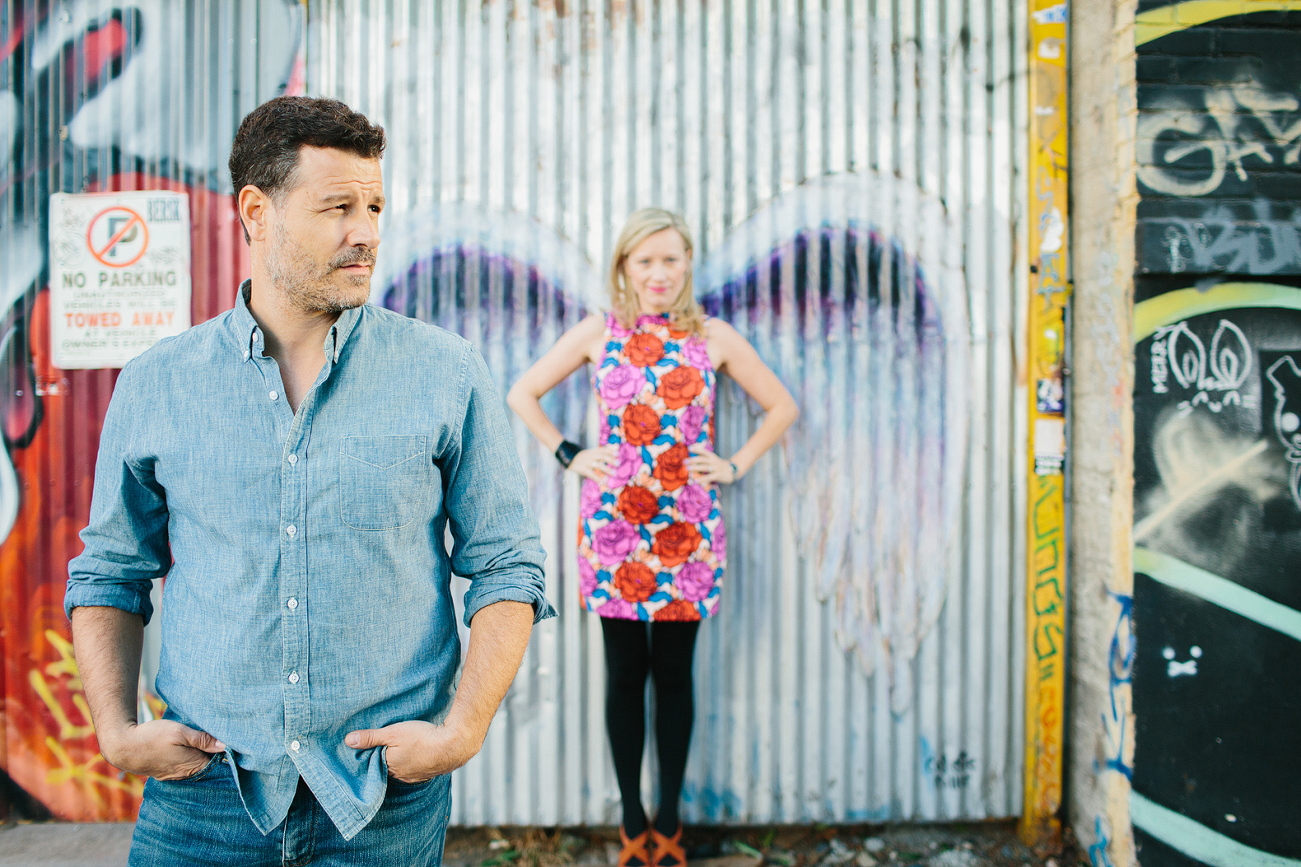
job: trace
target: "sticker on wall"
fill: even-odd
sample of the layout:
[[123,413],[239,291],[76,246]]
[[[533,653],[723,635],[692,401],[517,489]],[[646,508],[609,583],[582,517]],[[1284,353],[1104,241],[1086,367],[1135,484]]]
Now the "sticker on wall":
[[65,369],[119,368],[163,338],[181,333],[190,326],[190,233],[188,201],[185,193],[150,191],[103,194],[52,194],[50,201],[50,324],[54,366]]

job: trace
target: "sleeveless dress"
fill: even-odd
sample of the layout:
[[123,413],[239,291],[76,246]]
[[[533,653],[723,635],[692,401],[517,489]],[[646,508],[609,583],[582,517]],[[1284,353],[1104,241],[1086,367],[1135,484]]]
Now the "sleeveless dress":
[[705,338],[671,328],[665,315],[641,315],[632,331],[622,328],[611,314],[606,317],[606,347],[593,379],[601,425],[600,445],[617,444],[619,462],[602,483],[584,478],[581,491],[578,561],[581,594],[585,608],[607,618],[648,621],[693,621],[716,613],[726,560],[726,533],[714,486],[692,482],[685,464],[692,443],[714,448],[716,375],[706,351]]

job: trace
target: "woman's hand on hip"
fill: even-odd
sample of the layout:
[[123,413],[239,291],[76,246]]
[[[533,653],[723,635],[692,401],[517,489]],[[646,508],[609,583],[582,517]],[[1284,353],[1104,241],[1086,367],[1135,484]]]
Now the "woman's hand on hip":
[[618,445],[607,445],[581,450],[575,455],[568,468],[581,476],[600,482],[619,464]]
[[694,481],[718,484],[732,484],[739,478],[735,465],[730,461],[721,457],[702,444],[695,444],[689,447],[692,454],[685,463]]

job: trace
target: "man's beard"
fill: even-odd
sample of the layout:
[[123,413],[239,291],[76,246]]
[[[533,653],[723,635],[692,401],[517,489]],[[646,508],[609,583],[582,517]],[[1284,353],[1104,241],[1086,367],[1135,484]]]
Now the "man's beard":
[[345,274],[343,289],[334,283],[335,272],[340,268],[356,264],[375,265],[375,250],[360,248],[351,248],[339,254],[323,267],[313,262],[307,251],[277,226],[273,231],[267,257],[267,269],[272,282],[290,301],[307,314],[324,313],[336,314],[365,304],[370,294],[370,271],[363,275]]

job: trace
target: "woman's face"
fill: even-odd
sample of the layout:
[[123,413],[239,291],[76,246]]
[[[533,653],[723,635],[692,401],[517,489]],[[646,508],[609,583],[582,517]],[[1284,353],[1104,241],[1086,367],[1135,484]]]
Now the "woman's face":
[[682,237],[676,229],[668,228],[650,235],[633,248],[625,260],[623,268],[626,283],[637,299],[641,313],[655,314],[668,312],[683,290],[691,264],[691,258]]

